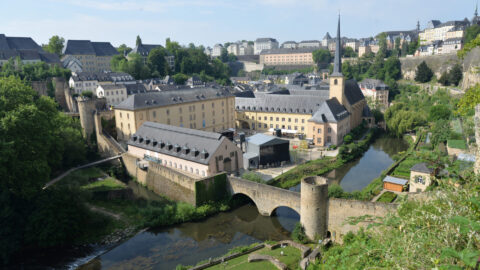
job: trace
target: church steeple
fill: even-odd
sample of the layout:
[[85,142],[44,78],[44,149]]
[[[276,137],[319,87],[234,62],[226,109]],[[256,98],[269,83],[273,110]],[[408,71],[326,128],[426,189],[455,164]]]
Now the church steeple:
[[477,1],[475,10],[474,15],[476,18],[478,15],[478,1]]
[[333,71],[332,76],[340,76],[342,75],[341,60],[341,51],[342,47],[341,44],[340,25],[340,15],[339,13],[337,30],[336,47],[334,61],[334,67]]
[[332,74],[330,76],[330,87],[329,91],[330,91],[329,95],[329,99],[336,98],[340,104],[345,105],[346,103],[345,92],[344,94],[345,88],[345,81],[344,77],[342,73],[341,60],[341,52],[342,48],[341,44],[340,25],[340,16],[339,14],[338,23],[336,43],[336,47],[334,61],[334,66]]

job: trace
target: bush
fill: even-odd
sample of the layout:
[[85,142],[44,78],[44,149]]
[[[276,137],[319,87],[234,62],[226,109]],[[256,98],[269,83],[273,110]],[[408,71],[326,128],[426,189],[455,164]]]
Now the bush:
[[344,142],[345,144],[349,144],[353,142],[353,139],[351,135],[349,134],[348,134],[344,136]]
[[308,242],[308,239],[305,233],[305,230],[303,226],[300,222],[297,222],[295,225],[294,229],[292,232],[291,236],[294,241],[304,244]]
[[264,183],[263,178],[262,180],[261,176],[254,172],[250,172],[252,171],[248,172],[247,172],[242,175],[242,179],[248,180],[254,182],[260,183]]
[[91,91],[85,91],[81,93],[81,96],[91,98],[93,98],[93,92]]
[[336,184],[332,184],[328,186],[328,195],[329,197],[338,198],[342,198],[344,193],[343,189],[340,185]]

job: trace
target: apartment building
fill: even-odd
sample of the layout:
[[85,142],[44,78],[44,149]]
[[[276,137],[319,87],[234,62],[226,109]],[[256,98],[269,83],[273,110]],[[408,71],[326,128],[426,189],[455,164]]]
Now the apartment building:
[[[110,71],[110,63],[113,56],[119,54],[117,50],[108,42],[92,42],[89,40],[68,40],[64,49],[63,53],[66,57],[71,56],[70,58],[64,58],[71,61],[72,57],[77,58],[81,63],[83,73],[84,72],[97,72]],[[63,62],[64,66],[69,64],[65,62]]]
[[202,88],[196,88],[137,94],[130,96],[118,105],[114,107],[118,139],[124,141],[128,139],[144,122],[148,121],[170,125],[214,132],[234,127],[234,107],[235,97],[225,90],[214,88],[204,87]]
[[147,89],[144,84],[140,83],[133,84],[99,84],[96,90],[97,97],[106,99],[106,103],[108,107],[117,105],[123,101],[129,96],[136,94],[142,93],[146,93]]
[[364,96],[366,97],[367,101],[372,108],[379,109],[385,111],[389,106],[388,98],[389,94],[389,88],[383,81],[375,79],[365,79],[358,83],[358,84]]
[[273,66],[298,65],[309,66],[314,64],[312,52],[316,50],[316,48],[303,48],[293,49],[285,48],[276,49],[266,50],[262,51],[260,55],[260,65]]
[[268,50],[275,49],[279,48],[279,44],[277,40],[273,38],[257,38],[254,43],[254,53],[255,55],[259,55],[263,50]]
[[129,74],[121,72],[79,72],[77,73],[73,73],[69,80],[69,87],[73,90],[75,94],[80,94],[85,91],[90,91],[96,94],[97,87],[101,84],[132,84],[136,83],[135,79]]
[[[419,33],[419,37],[420,45],[428,45],[432,44],[436,41],[445,41],[447,38],[447,33],[451,31],[462,31],[454,29],[460,29],[469,25],[468,19],[463,21],[450,21],[443,23],[437,24],[438,21],[431,21],[431,24],[423,31]],[[449,36],[456,35],[460,33],[450,33]]]
[[298,43],[294,41],[287,41],[283,43],[282,42],[281,48],[294,49],[298,48]]
[[298,48],[320,48],[322,44],[321,41],[315,40],[305,40],[298,43]]

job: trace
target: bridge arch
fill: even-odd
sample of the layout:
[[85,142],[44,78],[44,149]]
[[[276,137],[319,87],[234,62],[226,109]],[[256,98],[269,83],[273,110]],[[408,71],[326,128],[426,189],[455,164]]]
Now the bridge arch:
[[299,211],[295,209],[290,206],[286,205],[279,205],[273,209],[271,210],[273,211],[271,211],[269,216],[275,216],[277,208],[278,209],[285,208],[291,210],[297,214],[299,218],[300,216],[300,211]]

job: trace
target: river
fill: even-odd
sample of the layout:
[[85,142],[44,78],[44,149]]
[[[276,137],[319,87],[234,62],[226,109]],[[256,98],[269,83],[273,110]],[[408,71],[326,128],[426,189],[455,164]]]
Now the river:
[[[235,246],[246,245],[259,241],[288,239],[295,223],[299,221],[299,214],[288,208],[282,207],[278,208],[273,217],[264,217],[259,214],[254,204],[250,203],[229,212],[219,214],[200,222],[186,223],[166,228],[149,230],[138,234],[130,239],[99,256],[80,268],[81,270],[120,269],[174,269],[178,264],[193,265],[202,260],[223,255]],[[327,174],[331,182],[340,184],[345,191],[361,190],[393,163],[392,156],[400,151],[405,151],[409,147],[405,140],[383,137],[377,139],[360,159],[349,163]],[[143,197],[148,196],[149,199],[155,199],[155,195],[137,185],[130,183],[136,194]],[[69,264],[64,268],[74,269],[85,262],[86,257]],[[93,256],[103,250],[98,249],[93,252]],[[292,188],[299,190],[299,186]]]

